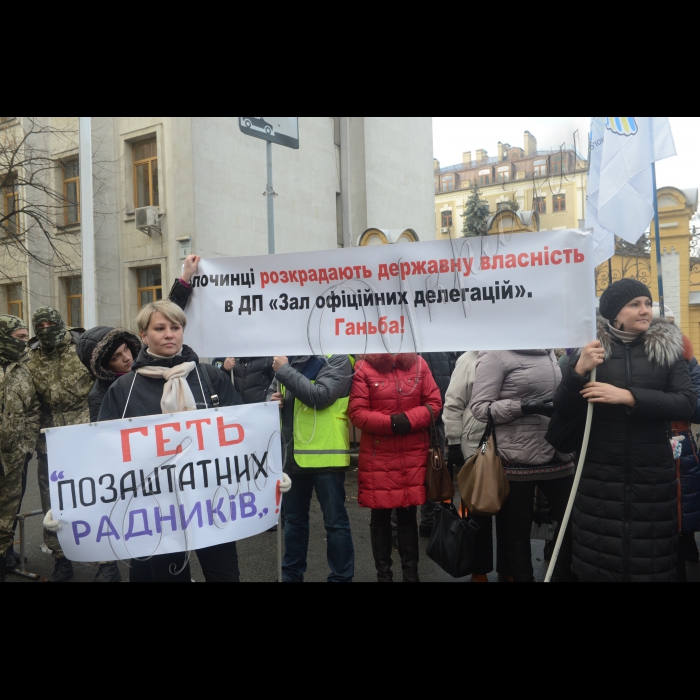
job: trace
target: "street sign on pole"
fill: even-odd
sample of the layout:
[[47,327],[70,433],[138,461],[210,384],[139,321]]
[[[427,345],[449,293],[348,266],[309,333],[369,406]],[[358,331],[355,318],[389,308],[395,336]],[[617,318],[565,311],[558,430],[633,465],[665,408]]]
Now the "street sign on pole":
[[294,149],[300,149],[298,117],[239,117],[240,129],[244,134],[267,141],[267,186],[263,196],[267,196],[268,224],[268,251],[270,255],[275,254],[274,205],[274,198],[278,196],[273,187],[272,148],[273,143]]
[[83,319],[82,324],[87,330],[97,326],[96,285],[93,193],[92,146],[91,117],[79,117],[79,156],[80,178],[81,237],[82,251],[82,277]]
[[240,130],[247,135],[281,145],[293,149],[299,149],[299,132],[298,117],[239,117]]

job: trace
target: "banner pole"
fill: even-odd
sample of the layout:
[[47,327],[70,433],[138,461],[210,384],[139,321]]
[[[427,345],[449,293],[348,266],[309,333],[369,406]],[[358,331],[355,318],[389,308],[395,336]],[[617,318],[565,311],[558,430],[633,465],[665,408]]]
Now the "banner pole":
[[660,317],[665,319],[665,298],[663,284],[662,262],[661,253],[660,221],[656,172],[655,163],[652,163],[652,173],[654,197],[654,207],[657,263]]
[[[567,508],[562,524],[547,574],[545,579],[545,583],[551,583],[552,578],[563,543],[572,513],[582,476],[583,469],[587,456],[593,417],[594,404],[589,403],[587,410],[587,417],[583,443],[575,479]],[[597,381],[597,367],[591,374],[591,382]]]
[[281,508],[280,511],[280,516],[277,529],[277,538],[278,560],[278,583],[283,583],[283,574],[282,567],[283,563],[282,556],[282,529],[283,525],[282,521]]

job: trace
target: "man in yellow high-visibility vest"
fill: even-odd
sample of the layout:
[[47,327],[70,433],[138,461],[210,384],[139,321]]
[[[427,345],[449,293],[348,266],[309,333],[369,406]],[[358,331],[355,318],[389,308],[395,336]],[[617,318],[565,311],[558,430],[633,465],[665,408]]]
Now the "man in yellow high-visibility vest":
[[327,535],[327,558],[331,572],[327,580],[332,583],[351,583],[354,576],[354,550],[349,519],[346,508],[345,475],[350,464],[348,405],[353,373],[352,362],[346,354],[324,357],[275,357],[273,367],[276,377],[268,395],[270,400],[280,402],[284,448],[286,452],[285,472],[292,476],[293,488],[284,498],[285,526],[285,555],[283,565],[283,580],[288,583],[303,582],[306,571],[310,528],[309,519],[312,494],[314,490],[322,508]]

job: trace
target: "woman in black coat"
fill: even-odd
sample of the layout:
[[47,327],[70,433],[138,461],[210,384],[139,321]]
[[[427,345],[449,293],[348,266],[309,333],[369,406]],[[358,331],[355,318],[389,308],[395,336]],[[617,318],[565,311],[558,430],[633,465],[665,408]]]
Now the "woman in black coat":
[[[598,339],[573,358],[566,370],[555,400],[555,408],[563,419],[580,420],[589,402],[595,404],[589,449],[573,514],[574,572],[582,582],[676,582],[679,548],[678,487],[675,464],[670,444],[670,422],[690,420],[697,402],[683,355],[683,336],[677,327],[661,319],[654,321],[651,294],[646,286],[635,280],[623,280],[609,287],[601,299]],[[590,383],[590,373],[597,367],[597,382]]]
[[[170,413],[243,404],[231,383],[220,371],[209,365],[201,364],[193,350],[184,344],[185,313],[170,301],[160,301],[145,306],[139,314],[137,321],[144,347],[130,373],[117,379],[108,390],[99,413],[99,422]],[[185,553],[153,556],[149,561],[132,561],[130,582],[190,583],[191,577],[189,565],[185,566]],[[207,582],[238,582],[240,577],[236,544],[232,542],[197,551],[198,557]]]

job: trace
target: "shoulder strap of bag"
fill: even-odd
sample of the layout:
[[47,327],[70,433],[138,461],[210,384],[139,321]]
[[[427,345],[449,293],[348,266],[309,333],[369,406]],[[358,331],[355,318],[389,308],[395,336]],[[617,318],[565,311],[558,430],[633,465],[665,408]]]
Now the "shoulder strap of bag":
[[495,423],[492,414],[490,406],[489,405],[488,414],[488,429],[490,432],[490,436],[493,437],[495,451],[498,453],[497,439],[496,434]]
[[431,418],[431,422],[429,430],[430,436],[430,440],[431,448],[435,449],[439,449],[439,443],[436,424],[435,417],[434,413],[431,407],[426,405],[426,407],[429,411]]
[[216,408],[220,406],[220,401],[219,397],[215,392],[211,378],[211,377],[207,368],[207,365],[201,365],[202,370],[201,374],[203,375],[205,382],[209,391],[213,407]]

